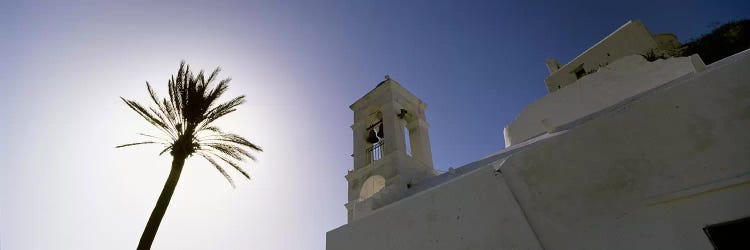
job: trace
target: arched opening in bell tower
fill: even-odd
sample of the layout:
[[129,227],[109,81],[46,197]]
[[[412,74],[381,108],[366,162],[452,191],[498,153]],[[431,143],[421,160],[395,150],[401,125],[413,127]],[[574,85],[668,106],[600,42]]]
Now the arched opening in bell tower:
[[376,111],[369,115],[368,120],[371,125],[368,126],[366,132],[366,138],[367,146],[366,150],[368,162],[372,162],[381,159],[383,155],[383,149],[385,136],[383,126],[383,116],[381,111]]
[[[406,125],[403,126],[403,130],[405,141],[405,148],[406,152],[405,152],[408,156],[412,156],[412,149],[410,132],[407,126]],[[405,122],[403,123],[405,124]]]
[[364,200],[371,197],[373,195],[378,192],[385,187],[385,178],[379,175],[373,175],[366,179],[362,186],[360,190],[360,194],[359,201]]

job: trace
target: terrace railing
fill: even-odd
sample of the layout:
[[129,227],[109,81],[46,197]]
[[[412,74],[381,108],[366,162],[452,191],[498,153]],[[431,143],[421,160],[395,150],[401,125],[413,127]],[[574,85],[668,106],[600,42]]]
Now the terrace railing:
[[370,147],[366,149],[366,154],[369,161],[369,162],[373,162],[378,160],[382,158],[383,154],[384,142],[385,141],[381,139]]

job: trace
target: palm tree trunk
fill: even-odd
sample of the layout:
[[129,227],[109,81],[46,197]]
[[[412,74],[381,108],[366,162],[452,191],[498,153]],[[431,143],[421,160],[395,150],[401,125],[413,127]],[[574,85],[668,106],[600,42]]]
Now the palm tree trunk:
[[165,213],[180,177],[186,156],[174,156],[170,173],[161,193],[153,210],[138,244],[137,250],[146,250],[150,249],[163,217]]

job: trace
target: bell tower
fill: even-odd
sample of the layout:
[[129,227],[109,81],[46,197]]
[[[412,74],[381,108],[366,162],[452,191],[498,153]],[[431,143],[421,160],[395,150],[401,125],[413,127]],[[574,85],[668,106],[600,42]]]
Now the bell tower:
[[403,198],[408,190],[428,178],[436,175],[433,165],[428,132],[429,127],[425,117],[426,104],[388,76],[371,91],[350,106],[354,113],[353,136],[353,168],[346,176],[348,183],[348,202],[346,206],[348,214],[348,221],[353,221],[366,216],[381,207]]

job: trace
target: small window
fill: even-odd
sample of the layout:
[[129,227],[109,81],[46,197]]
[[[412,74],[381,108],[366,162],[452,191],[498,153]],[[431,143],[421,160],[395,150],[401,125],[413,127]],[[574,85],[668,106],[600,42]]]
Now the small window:
[[577,79],[579,79],[586,75],[586,74],[585,70],[581,67],[580,67],[574,71],[574,73]]
[[748,232],[750,232],[750,217],[708,226],[703,229],[711,242],[715,249],[719,250],[734,249],[750,249],[750,238],[748,238]]

